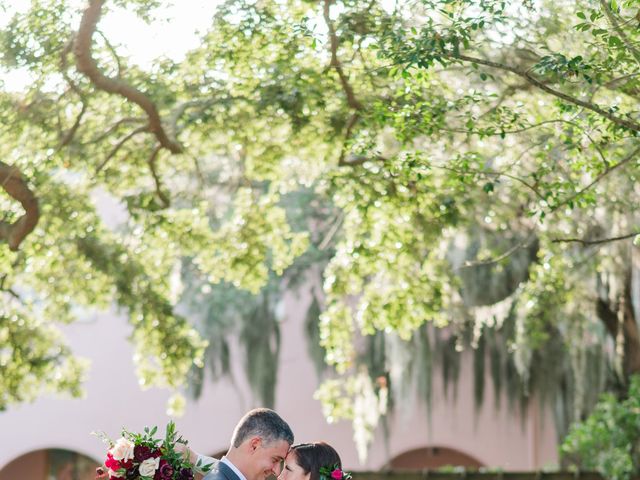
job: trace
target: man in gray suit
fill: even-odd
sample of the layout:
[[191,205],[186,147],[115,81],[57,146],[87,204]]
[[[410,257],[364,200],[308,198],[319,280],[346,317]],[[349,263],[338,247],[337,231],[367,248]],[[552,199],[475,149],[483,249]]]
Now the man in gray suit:
[[294,440],[294,436],[289,426],[274,410],[262,408],[249,411],[237,424],[232,435],[230,448],[224,457],[219,461],[190,452],[192,460],[196,457],[203,464],[212,464],[211,469],[203,480],[264,480],[273,475],[278,476],[283,462]]

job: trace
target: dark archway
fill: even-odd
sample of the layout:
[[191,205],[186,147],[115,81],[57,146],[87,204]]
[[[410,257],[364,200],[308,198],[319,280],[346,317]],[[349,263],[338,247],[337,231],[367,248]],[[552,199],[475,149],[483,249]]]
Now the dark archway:
[[44,449],[27,453],[15,459],[0,470],[0,480],[14,480],[18,479],[41,480],[95,480],[95,470],[101,463],[77,452],[63,449]]
[[469,455],[454,449],[443,447],[435,446],[421,448],[408,451],[394,457],[389,463],[389,467],[393,469],[409,469],[413,470],[434,469],[441,468],[446,466],[463,467],[467,469],[477,469],[483,466],[481,462]]

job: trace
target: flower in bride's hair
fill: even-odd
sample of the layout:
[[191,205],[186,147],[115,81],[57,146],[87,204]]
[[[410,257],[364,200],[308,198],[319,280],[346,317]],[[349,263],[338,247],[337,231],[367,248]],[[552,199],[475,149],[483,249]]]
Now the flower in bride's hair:
[[352,477],[351,474],[342,470],[338,464],[336,464],[329,466],[324,466],[319,469],[320,476],[320,480],[351,480]]

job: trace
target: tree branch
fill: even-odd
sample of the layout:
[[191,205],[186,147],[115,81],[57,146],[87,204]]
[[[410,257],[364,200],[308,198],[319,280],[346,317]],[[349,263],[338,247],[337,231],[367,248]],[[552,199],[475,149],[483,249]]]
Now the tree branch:
[[480,130],[471,130],[459,128],[441,128],[442,131],[454,133],[473,134],[480,136],[501,136],[507,134],[519,134],[548,124],[561,123],[572,126],[580,130],[589,140],[594,148],[598,153],[604,164],[607,166],[608,162],[602,150],[584,127],[573,121],[562,119],[553,119],[533,124],[527,125],[517,129],[509,130],[497,130],[493,133],[487,133]]
[[175,140],[169,138],[164,128],[155,104],[143,93],[119,79],[113,79],[106,76],[99,70],[95,61],[91,55],[92,37],[100,17],[102,6],[105,0],[90,0],[88,8],[84,11],[76,39],[74,49],[78,70],[87,76],[96,87],[108,93],[117,94],[138,105],[145,111],[149,120],[149,129],[156,137],[161,146],[174,153],[182,153],[183,147]]
[[478,174],[482,175],[508,178],[521,184],[531,191],[541,200],[546,201],[546,199],[535,186],[535,184],[531,184],[522,178],[509,174],[503,171],[489,170],[491,169],[483,170],[470,169],[468,170],[460,170],[443,165],[431,164],[432,168],[437,168],[459,174]]
[[75,39],[71,38],[61,53],[60,64],[62,76],[67,82],[72,90],[79,96],[82,104],[81,110],[77,116],[73,125],[67,133],[63,137],[57,150],[59,150],[71,143],[81,123],[82,119],[88,108],[88,100],[86,96],[69,75],[68,70],[67,55],[71,52],[73,45]]
[[335,69],[339,77],[342,88],[346,96],[348,106],[355,111],[350,118],[345,132],[345,136],[341,150],[338,163],[340,165],[346,165],[344,159],[346,152],[348,143],[352,135],[353,130],[360,118],[360,112],[365,109],[357,98],[339,59],[338,58],[338,48],[339,44],[336,32],[330,17],[330,8],[331,0],[324,0],[323,12],[324,20],[327,26],[330,44],[331,60],[330,66]]
[[322,251],[326,249],[329,245],[342,224],[344,220],[344,212],[339,212],[335,220],[324,238],[318,246],[318,249]]
[[84,143],[84,145],[93,144],[97,143],[103,140],[118,129],[121,126],[125,124],[132,124],[144,122],[146,120],[142,117],[125,117],[120,119],[114,123],[105,131],[93,139],[89,141]]
[[145,132],[149,130],[148,124],[143,126],[139,127],[128,134],[121,138],[118,142],[112,149],[107,156],[103,161],[96,169],[96,174],[100,173],[106,165],[116,154],[119,150],[125,143],[136,135],[140,133]]
[[107,48],[111,53],[115,60],[117,67],[117,77],[121,79],[122,73],[122,66],[120,60],[120,58],[117,53],[115,49],[106,36],[103,32],[96,28],[96,31],[101,37],[104,41]]
[[627,48],[631,53],[638,63],[640,65],[640,52],[634,47],[629,38],[621,27],[610,8],[606,1],[607,0],[600,0],[600,4],[604,13],[607,17],[612,26],[620,38]]
[[339,166],[355,167],[362,165],[367,162],[373,161],[384,162],[388,159],[380,155],[371,156],[363,155],[349,155],[348,157],[342,160],[339,164]]
[[451,52],[444,52],[443,56],[451,59],[474,63],[509,72],[523,78],[536,87],[556,97],[594,112],[606,118],[615,124],[636,132],[640,132],[640,124],[636,122],[619,117],[593,103],[578,99],[555,89],[549,86],[535,77],[528,71],[515,67],[492,61]]
[[640,152],[640,146],[632,151],[629,155],[622,160],[615,164],[611,166],[609,166],[593,180],[586,186],[559,204],[553,207],[553,211],[565,205],[583,193],[591,188],[597,183],[601,181],[602,179],[613,171],[624,165],[636,157]]
[[331,65],[337,72],[343,89],[347,98],[348,105],[353,109],[357,111],[363,110],[363,106],[356,97],[353,89],[349,82],[347,77],[337,56],[338,44],[338,40],[336,32],[330,17],[330,8],[331,0],[324,0],[324,6],[323,11],[324,19],[328,29],[330,43],[331,57]]
[[347,145],[352,135],[352,131],[359,119],[359,114],[356,110],[352,115],[349,120],[345,133],[344,139],[339,158],[338,165],[342,166],[348,164],[352,165],[352,163],[350,162],[345,163],[345,156],[347,148]]
[[40,215],[38,201],[36,197],[30,189],[17,168],[0,161],[0,186],[6,191],[9,196],[21,203],[25,213],[14,222],[10,223],[4,221],[0,221],[0,240],[4,240],[8,243],[10,250],[17,251],[20,245],[27,235],[33,231],[39,220]]
[[519,242],[506,251],[500,255],[496,257],[486,260],[467,261],[462,265],[455,270],[459,270],[481,266],[486,266],[496,264],[512,255],[519,250],[524,248],[528,248],[532,241],[537,240],[533,231],[525,239]]
[[156,146],[152,152],[147,162],[153,177],[155,185],[156,193],[165,208],[168,208],[171,204],[169,197],[163,192],[162,187],[162,183],[156,169],[156,161],[159,153],[162,147]]
[[640,235],[640,232],[634,232],[620,236],[594,240],[588,240],[576,238],[565,238],[553,239],[551,243],[580,243],[584,245],[597,245],[628,239]]
[[77,131],[81,124],[82,119],[87,109],[87,104],[83,99],[81,109],[72,127],[68,131],[63,138],[60,143],[59,149],[64,147],[68,145],[73,139]]

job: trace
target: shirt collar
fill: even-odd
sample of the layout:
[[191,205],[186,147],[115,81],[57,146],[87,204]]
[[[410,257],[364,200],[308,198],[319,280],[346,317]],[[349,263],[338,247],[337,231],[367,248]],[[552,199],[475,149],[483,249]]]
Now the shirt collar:
[[221,460],[222,464],[223,463],[233,470],[234,473],[238,476],[240,480],[247,480],[245,476],[240,471],[226,456],[223,456]]

